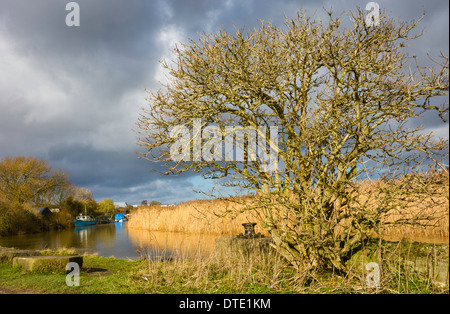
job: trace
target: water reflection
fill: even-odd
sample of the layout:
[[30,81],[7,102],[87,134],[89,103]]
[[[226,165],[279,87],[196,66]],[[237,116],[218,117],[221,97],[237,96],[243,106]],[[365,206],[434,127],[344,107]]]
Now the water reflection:
[[216,235],[190,234],[179,232],[147,231],[149,230],[133,229],[131,228],[127,230],[131,243],[138,248],[138,251],[143,258],[157,259],[174,258],[188,258],[201,255],[203,256],[209,254],[214,250]]
[[[117,258],[126,259],[151,258],[155,260],[167,258],[188,258],[208,254],[214,251],[216,235],[192,234],[170,232],[152,231],[128,228],[126,223],[112,223],[103,225],[79,227],[62,231],[54,231],[36,234],[21,235],[5,237],[0,237],[0,246],[7,247],[13,247],[21,249],[35,249],[39,250],[48,249],[74,248],[81,253],[96,253],[100,256],[108,257],[113,256]],[[448,236],[423,239],[409,238],[410,241],[418,241],[432,243],[448,243]],[[382,237],[388,240],[401,240],[398,238],[390,238]]]

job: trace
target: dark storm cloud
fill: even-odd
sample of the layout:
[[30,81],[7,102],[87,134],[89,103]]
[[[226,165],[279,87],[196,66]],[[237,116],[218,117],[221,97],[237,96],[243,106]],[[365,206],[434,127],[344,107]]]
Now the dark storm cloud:
[[[164,200],[172,204],[175,200],[173,195],[177,195],[177,200],[188,200],[190,197],[182,193],[192,194],[193,185],[188,180],[190,175],[186,173],[170,180],[161,177],[160,171],[164,170],[158,164],[152,163],[151,171],[148,164],[139,159],[135,152],[131,150],[119,151],[100,151],[89,145],[66,145],[62,144],[49,149],[48,154],[45,159],[54,165],[58,165],[64,169],[69,176],[71,181],[79,186],[88,187],[95,191],[95,197],[100,199],[107,198],[117,198],[122,197],[126,193],[133,200],[149,199],[150,200]],[[165,195],[161,195],[161,189],[165,190]]]
[[[144,88],[154,90],[159,88],[158,80],[165,79],[158,62],[163,58],[171,59],[170,49],[177,42],[198,38],[198,33],[216,32],[224,28],[231,33],[236,28],[252,29],[258,26],[258,20],[263,19],[282,28],[286,16],[295,17],[297,10],[302,7],[310,14],[317,10],[316,16],[324,16],[323,8],[332,9],[336,14],[359,7],[364,8],[368,1],[314,1],[286,0],[282,1],[242,0],[167,0],[79,0],[80,12],[80,27],[69,27],[65,25],[67,1],[43,0],[0,0],[0,157],[19,155],[32,155],[48,160],[54,167],[62,167],[69,175],[72,183],[91,189],[96,199],[110,197],[117,201],[137,203],[145,199],[170,203],[196,197],[191,189],[208,185],[192,174],[167,178],[149,170],[159,165],[138,159],[133,129],[141,107],[146,104]],[[423,12],[427,12],[421,25],[427,33],[411,47],[422,61],[427,55],[438,56],[440,50],[448,56],[448,1],[379,1],[379,5],[394,17],[400,16],[402,20],[419,19]],[[442,124],[435,115],[427,115],[421,122],[429,130],[436,130],[443,134],[448,131],[448,124]]]
[[65,18],[68,13],[65,9],[66,1],[49,1],[3,1],[0,15],[5,25],[5,33],[11,37],[17,46],[17,53],[25,55],[39,62],[42,70],[58,75],[57,71],[61,71],[67,75],[83,81],[87,88],[84,94],[89,93],[103,102],[102,107],[107,102],[117,97],[129,88],[145,86],[145,77],[151,69],[148,65],[151,60],[158,57],[158,49],[154,44],[154,37],[158,30],[158,26],[161,22],[161,17],[153,9],[152,1],[77,1],[81,9],[81,27],[66,27]]

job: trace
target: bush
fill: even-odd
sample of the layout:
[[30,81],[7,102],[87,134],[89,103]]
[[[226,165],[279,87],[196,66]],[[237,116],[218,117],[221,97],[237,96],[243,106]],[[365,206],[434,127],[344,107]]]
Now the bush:
[[40,231],[40,227],[41,223],[39,218],[34,214],[32,210],[29,206],[12,202],[3,198],[0,198],[0,236],[11,235],[36,232]]
[[71,221],[72,217],[71,213],[67,210],[65,209],[61,209],[60,212],[52,214],[49,218],[48,222],[49,228],[56,229],[63,229],[69,227],[72,223]]

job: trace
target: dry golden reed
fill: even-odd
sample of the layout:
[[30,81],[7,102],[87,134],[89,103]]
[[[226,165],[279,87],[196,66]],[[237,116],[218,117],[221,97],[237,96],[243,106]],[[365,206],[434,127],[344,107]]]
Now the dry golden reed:
[[[449,243],[449,179],[448,170],[426,175],[432,179],[431,188],[434,192],[428,195],[425,190],[418,194],[412,193],[403,195],[403,202],[398,203],[397,207],[384,214],[381,221],[381,237],[385,239],[394,241],[403,240],[434,243]],[[377,180],[377,182],[372,181],[368,182],[361,182],[361,187],[360,194],[361,200],[365,198],[369,190],[374,189],[378,186],[383,185],[382,181]],[[375,196],[368,203],[369,207],[379,201]]]
[[395,224],[382,226],[382,237],[391,240],[399,240],[404,239],[412,241],[449,244],[449,205],[448,190],[444,191],[441,197],[434,198],[436,205],[431,205],[431,199],[425,200],[420,204],[415,204],[407,208],[402,208],[389,212],[383,222],[384,224],[408,219],[414,219],[414,217],[426,217],[425,225],[415,224]]
[[244,229],[241,223],[253,222],[257,223],[254,231],[264,233],[261,222],[257,216],[249,212],[244,212],[239,214],[235,217],[228,215],[224,216],[225,212],[231,210],[231,205],[234,212],[243,206],[226,200],[195,200],[181,203],[176,206],[165,207],[159,206],[143,206],[138,208],[136,214],[132,215],[128,223],[128,228],[139,228],[156,231],[163,231],[206,234],[229,235],[234,235],[243,233]]

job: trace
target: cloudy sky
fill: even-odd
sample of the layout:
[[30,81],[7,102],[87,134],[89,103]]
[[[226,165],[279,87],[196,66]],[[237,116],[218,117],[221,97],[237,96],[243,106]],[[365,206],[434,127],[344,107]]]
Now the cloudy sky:
[[[155,90],[164,78],[159,62],[163,58],[171,59],[170,49],[176,43],[198,38],[198,33],[219,31],[222,27],[232,32],[233,25],[239,28],[255,28],[260,18],[282,27],[285,14],[292,18],[301,7],[309,13],[332,7],[335,13],[365,7],[368,1],[237,0],[78,0],[80,11],[80,26],[66,26],[66,4],[71,1],[57,0],[0,0],[0,157],[23,155],[45,159],[53,166],[67,172],[72,183],[90,189],[97,201],[106,198],[136,204],[144,200],[158,200],[164,203],[174,203],[199,197],[192,189],[208,190],[212,185],[194,175],[185,175],[178,177],[162,177],[157,173],[149,171],[155,164],[137,158],[136,135],[133,131],[141,108],[146,104],[144,89]],[[425,28],[425,35],[411,47],[419,57],[439,55],[440,50],[448,57],[449,37],[449,12],[448,1],[429,0],[425,1],[411,0],[379,1],[378,5],[393,17],[405,20],[418,19],[425,10],[426,14],[421,26]],[[448,124],[443,124],[433,117],[424,117],[424,127],[448,138]]]

